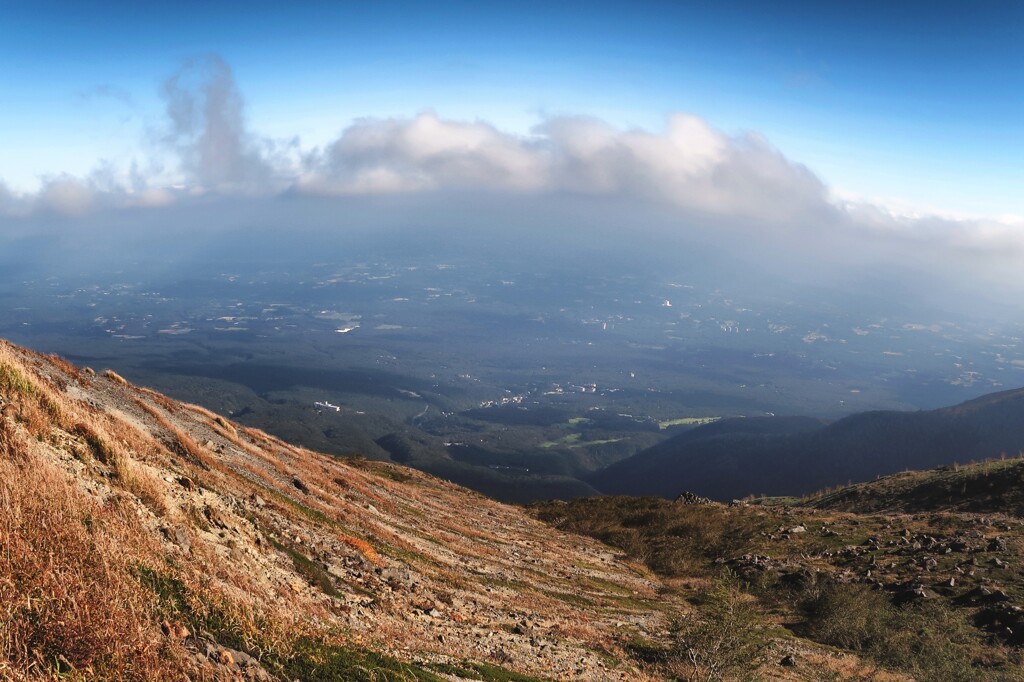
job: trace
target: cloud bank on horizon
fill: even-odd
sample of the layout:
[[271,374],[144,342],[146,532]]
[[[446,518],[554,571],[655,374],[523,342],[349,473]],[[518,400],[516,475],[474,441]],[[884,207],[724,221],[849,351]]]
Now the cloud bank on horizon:
[[0,215],[9,220],[49,214],[75,216],[133,207],[161,208],[206,197],[242,198],[284,195],[327,196],[424,193],[452,190],[477,190],[524,195],[561,193],[618,197],[671,207],[691,216],[710,216],[720,225],[738,224],[763,230],[815,229],[842,236],[865,235],[900,247],[1017,259],[1024,256],[1024,218],[899,213],[875,201],[839,199],[810,169],[789,159],[757,133],[728,136],[698,116],[682,113],[670,114],[663,131],[621,130],[593,117],[560,117],[544,119],[528,136],[507,133],[488,123],[445,120],[428,110],[407,118],[359,119],[323,148],[303,149],[297,140],[272,140],[260,136],[245,126],[244,101],[229,66],[216,56],[191,60],[162,84],[166,119],[152,137],[153,157],[126,169],[102,164],[86,178],[62,174],[46,177],[37,193],[15,194],[0,181]]

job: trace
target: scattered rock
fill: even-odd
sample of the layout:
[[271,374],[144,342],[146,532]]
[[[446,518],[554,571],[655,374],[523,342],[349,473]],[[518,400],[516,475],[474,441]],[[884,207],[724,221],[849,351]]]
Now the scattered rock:
[[818,572],[805,568],[800,569],[780,575],[780,582],[795,588],[800,589],[812,586],[817,582]]
[[1007,543],[1005,539],[997,536],[997,537],[990,539],[987,546],[986,551],[991,552],[1004,552],[1007,548]]
[[228,527],[228,520],[216,509],[206,504],[202,510],[205,517],[212,526],[220,529],[224,529]]
[[161,628],[165,635],[174,640],[183,640],[190,636],[191,634],[188,628],[178,621],[170,621],[164,620],[161,624]]
[[186,531],[182,525],[177,525],[171,528],[164,527],[160,529],[164,536],[169,540],[180,547],[186,553],[191,553],[191,544]]
[[974,622],[977,627],[983,628],[998,635],[1012,645],[1017,646],[1024,644],[1024,608],[1004,603],[981,609],[974,617]]
[[975,588],[962,596],[958,600],[959,602],[974,605],[979,605],[999,603],[1008,601],[1009,597],[1004,591],[997,589],[993,589],[983,585]]
[[940,595],[934,591],[917,584],[916,586],[911,586],[896,593],[893,599],[894,603],[898,605],[914,601],[932,600],[940,597]]

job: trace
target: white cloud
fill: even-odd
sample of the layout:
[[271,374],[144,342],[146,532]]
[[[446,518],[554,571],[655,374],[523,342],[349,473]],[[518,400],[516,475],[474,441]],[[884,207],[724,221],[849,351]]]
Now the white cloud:
[[12,212],[16,201],[15,197],[4,182],[0,180],[0,215],[7,213]]
[[322,154],[311,159],[297,187],[306,192],[347,194],[477,188],[514,191],[569,191],[590,194],[610,194],[669,203],[686,209],[774,221],[793,220],[827,208],[827,189],[808,169],[788,161],[764,140],[751,134],[732,139],[694,115],[673,114],[663,132],[621,131],[593,118],[567,118],[548,119],[526,138],[505,133],[488,124],[445,121],[428,111],[409,119],[363,120],[350,127]]
[[761,138],[753,135],[730,137],[712,128],[698,116],[676,114],[670,117],[664,132],[618,131],[598,121],[571,118],[551,120],[541,128],[554,152],[555,176],[558,186],[585,192],[609,192],[669,202],[683,208],[723,215],[754,217],[775,222],[798,219],[825,206],[825,189],[821,182],[804,167],[790,162]]
[[883,203],[835,194],[808,168],[791,160],[756,133],[729,136],[694,114],[671,114],[662,131],[622,130],[590,117],[559,117],[542,121],[528,136],[509,134],[488,123],[445,120],[430,110],[409,118],[365,119],[354,122],[324,149],[301,149],[297,140],[277,141],[260,137],[246,128],[244,102],[228,65],[214,55],[189,62],[162,84],[167,114],[158,143],[173,156],[169,171],[156,157],[123,172],[102,163],[89,177],[52,176],[35,195],[14,195],[0,183],[0,214],[21,215],[39,211],[72,215],[128,207],[155,207],[212,196],[271,196],[283,193],[314,195],[347,195],[479,190],[520,195],[563,194],[621,197],[679,210],[687,215],[686,225],[714,224],[716,230],[742,227],[770,234],[799,234],[811,240],[859,241],[877,250],[996,255],[1003,259],[1024,257],[1024,220],[1012,217],[999,219],[896,210]]
[[257,139],[245,127],[243,98],[238,90],[230,67],[216,55],[191,60],[164,82],[161,91],[165,101],[168,126],[163,141],[175,154],[180,163],[180,171],[187,182],[224,191],[258,192],[268,190],[277,170],[273,162],[280,162],[273,144],[268,141]]
[[97,200],[97,193],[90,183],[71,176],[63,175],[45,181],[39,192],[37,202],[42,209],[70,215],[81,215],[93,208]]
[[491,189],[538,190],[545,188],[550,170],[545,155],[528,140],[504,133],[489,124],[443,121],[432,112],[424,112],[411,119],[361,120],[350,127],[321,155],[312,161],[300,185],[304,191],[349,194],[483,187]]
[[36,214],[55,214],[75,217],[102,210],[113,210],[125,208],[153,208],[167,206],[176,202],[179,197],[188,193],[185,188],[150,186],[146,179],[136,174],[121,174],[109,165],[102,164],[85,178],[64,174],[42,178],[41,186],[37,192],[30,194],[14,194],[0,181],[0,216],[27,217]]

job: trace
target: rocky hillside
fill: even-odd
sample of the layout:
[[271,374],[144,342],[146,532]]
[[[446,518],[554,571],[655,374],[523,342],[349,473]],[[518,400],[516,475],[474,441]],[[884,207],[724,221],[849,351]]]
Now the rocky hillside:
[[811,642],[858,654],[861,664],[838,670],[810,653],[792,653],[779,661],[797,669],[816,667],[813,679],[1010,681],[1024,679],[1024,521],[1011,515],[937,511],[917,513],[858,514],[800,506],[804,501],[765,501],[757,505],[725,505],[688,496],[676,501],[653,497],[603,497],[535,505],[536,514],[559,528],[600,539],[643,561],[688,597],[706,619],[696,625],[683,618],[676,631],[675,655],[714,664],[722,678],[681,675],[683,679],[762,679],[744,676],[768,632],[781,642],[779,631],[789,634],[788,644]]
[[592,680],[648,679],[623,648],[637,637],[657,640],[668,626],[660,582],[643,568],[618,560],[614,551],[590,539],[554,531],[521,511],[407,468],[355,459],[341,460],[297,448],[194,406],[177,403],[108,372],[99,373],[0,343],[0,679],[304,679],[569,679]]

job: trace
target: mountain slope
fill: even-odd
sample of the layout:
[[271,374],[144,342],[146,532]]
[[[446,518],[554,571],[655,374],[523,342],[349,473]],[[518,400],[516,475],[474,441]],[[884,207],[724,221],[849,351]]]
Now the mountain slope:
[[102,376],[0,341],[0,679],[49,679],[58,674],[76,679],[423,679],[456,678],[517,679],[506,668],[530,676],[597,680],[644,678],[621,648],[634,637],[657,638],[667,625],[659,583],[647,571],[622,563],[600,543],[555,531],[514,508],[406,468],[361,460],[341,460],[297,448],[206,411],[133,386],[109,371]]
[[786,629],[794,641],[811,641],[859,654],[861,665],[837,671],[815,655],[789,654],[789,666],[809,669],[816,680],[1024,681],[1024,581],[1020,569],[1024,561],[1024,520],[1004,515],[938,511],[913,513],[858,514],[804,506],[808,500],[761,500],[755,505],[666,500],[654,497],[602,497],[533,505],[536,514],[557,527],[601,539],[644,561],[666,580],[692,586],[700,574],[716,579],[713,590],[695,589],[691,601],[715,615],[709,626],[688,628],[685,619],[680,628],[684,654],[698,660],[707,653],[689,643],[707,641],[718,647],[721,678],[681,675],[681,679],[774,679],[760,670],[755,674],[729,654],[757,639],[751,623],[774,621]]
[[992,394],[952,407],[914,413],[885,411],[859,413],[827,425],[802,418],[766,418],[727,420],[680,434],[595,474],[587,480],[602,492],[614,494],[652,494],[671,498],[686,490],[723,500],[754,494],[783,495],[805,495],[817,489],[912,469],[922,469],[955,462],[994,457],[1006,453],[1014,455],[1024,447],[1024,388]]
[[967,512],[1024,516],[1024,459],[1015,458],[987,461],[974,464],[947,466],[925,471],[909,471],[803,498],[799,503],[806,506],[859,513]]

